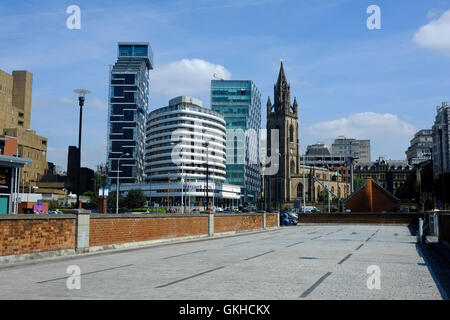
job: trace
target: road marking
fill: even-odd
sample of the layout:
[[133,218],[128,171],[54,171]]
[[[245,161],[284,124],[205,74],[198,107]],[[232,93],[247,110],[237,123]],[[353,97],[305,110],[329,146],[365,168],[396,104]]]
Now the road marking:
[[309,240],[315,240],[321,238],[323,236],[319,236],[311,239]]
[[292,247],[297,245],[300,244],[304,243],[304,241],[301,241],[287,246],[285,247]]
[[278,236],[270,236],[272,237],[267,237],[260,240],[266,240],[275,238]]
[[352,256],[352,254],[348,254],[346,257],[341,260],[338,264],[343,264],[343,262],[344,262]]
[[316,260],[319,258],[313,257],[300,257],[300,259],[307,260]]
[[358,249],[362,249],[360,248],[364,246],[364,243],[362,244],[355,249],[355,251],[360,250]]
[[[93,274],[116,269],[128,267],[133,266],[133,264],[128,264],[130,265],[126,265],[115,267],[99,270],[85,273],[81,273],[80,276],[84,276],[86,275]],[[72,276],[70,275],[68,276],[62,277],[53,279],[36,282],[38,284],[54,281],[66,279]]]
[[236,246],[242,244],[246,244],[251,242],[253,241],[244,241],[246,242],[241,242],[235,243],[228,245],[227,245],[223,247],[227,247]]
[[163,288],[177,283],[191,279],[205,274],[210,273],[224,268],[226,267],[222,266],[217,268],[216,268],[199,273],[188,277],[171,282],[163,285],[158,286],[155,288]]
[[245,260],[247,260],[245,261],[253,259],[269,254],[275,252],[275,250],[271,250],[271,251],[266,252],[252,257],[244,259]]
[[184,256],[188,255],[202,252],[206,252],[208,250],[201,250],[197,251],[181,254],[171,256],[167,257],[162,258],[164,259],[168,259],[178,257]]
[[317,281],[309,288],[305,291],[304,291],[300,297],[300,298],[304,298],[306,297],[316,288],[328,277],[332,274],[332,272],[328,272]]

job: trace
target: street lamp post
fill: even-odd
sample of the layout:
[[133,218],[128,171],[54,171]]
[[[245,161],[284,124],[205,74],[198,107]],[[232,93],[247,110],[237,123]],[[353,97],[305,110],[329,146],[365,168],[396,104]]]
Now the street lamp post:
[[85,100],[85,95],[92,93],[88,90],[82,89],[77,89],[73,91],[78,94],[79,105],[80,109],[79,126],[79,130],[78,151],[78,166],[77,187],[77,206],[80,210],[81,208],[81,203],[79,199],[80,193],[80,186],[81,164],[81,148],[82,126],[82,113]]
[[328,213],[330,213],[331,212],[330,207],[330,195],[331,197],[330,188],[330,171],[328,163],[326,163],[326,164],[328,171]]
[[184,214],[184,178],[183,157],[183,153],[181,153],[181,172],[182,170],[181,177],[181,213]]
[[129,156],[129,153],[125,153],[120,156],[118,160],[117,171],[116,191],[116,214],[118,214],[119,202],[119,195],[120,189],[119,184],[120,182],[119,183],[120,174],[119,176],[120,170],[120,162],[121,158],[125,156]]
[[208,151],[209,143],[210,142],[203,143],[206,148],[206,211],[209,211],[209,170],[208,155],[209,149]]

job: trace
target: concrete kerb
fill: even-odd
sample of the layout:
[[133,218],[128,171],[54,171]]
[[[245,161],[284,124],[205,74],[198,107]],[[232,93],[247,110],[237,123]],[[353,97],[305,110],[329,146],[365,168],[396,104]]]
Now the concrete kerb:
[[92,247],[87,250],[76,252],[78,251],[72,249],[68,250],[64,250],[44,252],[21,255],[0,257],[1,258],[9,257],[3,261],[0,258],[0,270],[14,267],[59,261],[71,260],[79,258],[83,258],[98,255],[105,255],[137,250],[143,250],[155,247],[167,246],[186,243],[205,241],[210,241],[255,234],[279,231],[278,226],[265,229],[259,229],[247,231],[238,231],[222,233],[211,236],[206,235],[178,238],[152,240],[148,241]]

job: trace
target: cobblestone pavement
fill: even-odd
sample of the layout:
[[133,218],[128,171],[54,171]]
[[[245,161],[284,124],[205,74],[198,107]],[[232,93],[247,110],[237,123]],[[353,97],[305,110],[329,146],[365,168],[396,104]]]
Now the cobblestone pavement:
[[[424,259],[414,237],[406,226],[346,225],[309,225],[293,227],[286,227],[276,231],[210,240],[168,245],[66,259],[39,262],[34,264],[0,268],[0,299],[181,299],[204,300],[215,299],[224,300],[267,299],[284,300],[311,299],[441,299],[446,297],[429,265]],[[74,283],[66,272],[70,265],[76,265],[81,269],[80,289],[67,289],[67,282]],[[369,267],[370,272],[379,271],[380,289],[368,289],[368,283],[376,287],[377,273],[367,273]]]

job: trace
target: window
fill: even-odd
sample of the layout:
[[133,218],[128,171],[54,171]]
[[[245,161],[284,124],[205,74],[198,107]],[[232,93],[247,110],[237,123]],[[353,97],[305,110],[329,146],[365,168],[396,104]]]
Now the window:
[[132,56],[132,46],[130,45],[123,45],[119,46],[119,56]]
[[297,187],[297,198],[301,198],[303,195],[303,184],[301,183],[299,183]]

